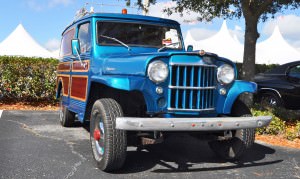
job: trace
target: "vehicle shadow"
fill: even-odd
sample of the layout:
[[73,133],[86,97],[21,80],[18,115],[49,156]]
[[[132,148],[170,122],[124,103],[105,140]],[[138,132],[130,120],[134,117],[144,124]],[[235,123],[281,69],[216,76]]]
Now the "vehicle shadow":
[[267,154],[273,154],[277,151],[269,147],[255,143],[253,147],[247,151],[247,154],[242,157],[239,161],[229,163],[228,161],[221,159],[210,150],[207,141],[200,140],[190,136],[191,135],[181,135],[177,136],[172,136],[166,139],[162,144],[150,145],[147,148],[140,151],[132,150],[128,150],[126,161],[122,170],[118,171],[117,173],[125,174],[142,172],[147,170],[151,170],[156,173],[191,172],[225,170],[238,168],[242,168],[258,166],[269,165],[282,162],[283,160],[264,161]]

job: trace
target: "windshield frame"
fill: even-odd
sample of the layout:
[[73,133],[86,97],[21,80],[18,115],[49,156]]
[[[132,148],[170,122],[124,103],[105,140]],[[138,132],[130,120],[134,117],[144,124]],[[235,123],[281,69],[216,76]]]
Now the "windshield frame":
[[[115,44],[102,44],[99,42],[98,33],[98,27],[99,23],[104,22],[115,23],[126,24],[139,24],[156,26],[165,27],[171,28],[176,30],[178,35],[179,47],[177,48],[169,48],[168,46],[168,49],[173,50],[183,50],[184,48],[183,38],[182,35],[181,30],[179,25],[175,24],[168,23],[168,24],[154,22],[148,21],[137,21],[123,20],[121,21],[109,19],[108,20],[98,19],[100,20],[96,20],[95,30],[96,34],[96,42],[97,46],[110,47],[108,46],[114,47],[118,47],[123,45],[117,43]],[[130,47],[152,48],[154,48],[158,49],[164,47],[163,44],[161,47],[150,45],[134,44],[130,44],[124,43]],[[114,38],[116,38],[115,36]],[[118,40],[120,40],[119,38]]]

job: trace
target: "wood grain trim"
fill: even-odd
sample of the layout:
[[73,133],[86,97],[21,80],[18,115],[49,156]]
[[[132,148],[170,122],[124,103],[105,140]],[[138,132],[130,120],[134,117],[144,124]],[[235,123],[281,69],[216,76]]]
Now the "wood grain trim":
[[69,94],[70,77],[70,76],[71,75],[58,75],[57,78],[58,83],[57,81],[58,85],[61,80],[62,83],[63,96],[68,96]]
[[80,101],[84,101],[85,103],[87,96],[88,80],[88,76],[78,75],[72,75],[71,80],[72,81],[70,94],[71,98],[73,98]]
[[[90,67],[90,60],[84,60],[83,62],[82,60],[82,65],[80,61],[74,61],[72,67],[72,71],[75,72],[88,72]],[[86,66],[83,66],[84,65]]]

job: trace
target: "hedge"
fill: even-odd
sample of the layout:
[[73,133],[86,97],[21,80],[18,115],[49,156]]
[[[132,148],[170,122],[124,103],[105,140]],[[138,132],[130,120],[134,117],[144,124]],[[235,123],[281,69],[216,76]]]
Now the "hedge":
[[4,56],[0,56],[0,100],[28,101],[35,101],[46,100],[55,101],[55,92],[56,68],[58,64],[58,60],[49,58],[46,59],[42,58],[15,57]]
[[[278,66],[277,64],[272,64],[268,65],[264,64],[256,64],[255,67],[255,74],[263,73],[274,68]],[[238,71],[238,77],[241,77],[242,71],[242,63],[236,63],[236,64]]]
[[[34,101],[46,100],[55,101],[55,90],[56,68],[58,64],[58,60],[49,58],[48,59],[40,58],[16,57],[0,56],[0,100]],[[260,73],[275,67],[277,65],[256,65],[256,72]],[[238,69],[241,70],[241,64],[237,64]]]

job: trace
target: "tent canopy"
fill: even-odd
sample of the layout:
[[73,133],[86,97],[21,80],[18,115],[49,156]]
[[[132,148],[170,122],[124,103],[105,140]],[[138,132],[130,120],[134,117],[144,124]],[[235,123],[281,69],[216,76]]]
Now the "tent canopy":
[[0,55],[15,56],[36,57],[48,58],[52,58],[55,56],[37,43],[24,28],[22,24],[19,24],[15,30],[0,44]]
[[286,63],[295,61],[300,59],[300,52],[299,52],[294,48],[287,43],[280,32],[279,28],[280,27],[276,26],[271,36],[267,39],[257,44],[256,49],[256,63],[263,64],[284,64]]
[[[224,21],[221,28],[218,33],[206,39],[198,41],[194,40],[189,30],[185,39],[185,44],[193,45],[195,50],[200,50],[202,49],[206,51],[218,54],[218,55],[229,59],[235,62],[243,63],[243,58],[244,46],[238,41],[236,37],[232,37],[230,34],[225,21]],[[284,64],[289,62],[296,61],[300,59],[300,53],[294,48],[287,43],[281,34],[277,25],[272,34],[269,38],[264,41],[257,43],[256,48],[256,64]]]
[[223,21],[223,23],[221,29],[214,35],[213,36],[203,40],[197,41],[193,39],[189,31],[188,33],[187,31],[187,35],[185,39],[185,44],[193,45],[195,50],[200,50],[202,49],[208,52],[216,53],[220,56],[227,58],[235,62],[242,62],[243,58],[243,45],[238,42],[237,40],[232,37],[231,36],[226,24],[226,21]]

